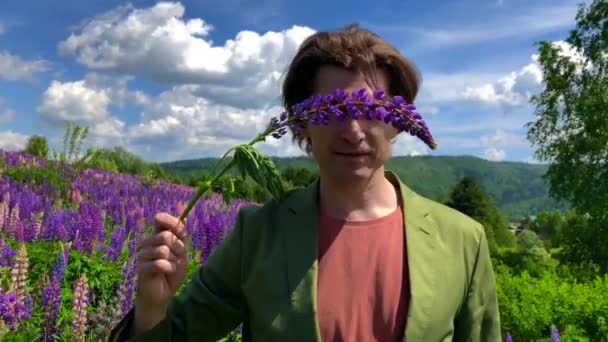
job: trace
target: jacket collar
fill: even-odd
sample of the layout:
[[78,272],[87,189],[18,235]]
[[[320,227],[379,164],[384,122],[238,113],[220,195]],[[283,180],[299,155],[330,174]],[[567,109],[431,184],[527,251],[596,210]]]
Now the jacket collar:
[[[287,253],[288,281],[292,305],[296,314],[303,315],[300,321],[301,327],[298,331],[299,337],[308,337],[302,340],[320,340],[319,328],[316,313],[317,304],[318,240],[319,202],[319,181],[318,179],[308,187],[295,192],[286,199],[287,214],[285,228],[285,245]],[[419,340],[430,319],[430,313],[434,298],[434,290],[438,277],[433,266],[435,262],[441,262],[434,251],[438,248],[437,225],[429,211],[428,199],[417,194],[403,183],[396,173],[385,170],[385,177],[393,183],[402,197],[406,239],[407,255],[411,293],[407,326],[404,337],[408,340]]]

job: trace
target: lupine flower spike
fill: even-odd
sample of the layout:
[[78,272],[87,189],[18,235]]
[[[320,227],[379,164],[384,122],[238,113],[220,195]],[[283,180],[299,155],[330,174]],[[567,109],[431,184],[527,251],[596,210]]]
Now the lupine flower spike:
[[9,291],[14,292],[16,295],[18,301],[24,301],[27,294],[26,279],[27,281],[27,273],[29,265],[25,244],[22,243],[18,252],[16,256],[16,262],[14,266],[11,271],[11,281]]
[[89,303],[89,289],[87,277],[83,273],[74,286],[73,314],[72,329],[72,340],[74,341],[83,339],[86,328],[87,318],[87,307]]
[[558,330],[556,326],[554,325],[552,325],[551,330],[551,342],[559,342],[560,340],[560,335]]
[[[266,128],[252,140],[248,143],[236,146],[228,150],[218,161],[211,174],[213,178],[200,183],[195,194],[181,213],[179,218],[182,223],[201,196],[213,189],[217,180],[232,167],[236,166],[243,178],[249,176],[261,186],[267,189],[275,197],[280,197],[284,192],[279,172],[270,158],[257,151],[252,145],[265,140],[269,135],[278,140],[287,133],[288,128],[296,132],[304,128],[309,124],[314,125],[328,125],[332,120],[342,121],[348,118],[360,120],[377,120],[392,126],[399,132],[405,132],[417,137],[427,144],[432,149],[436,149],[438,145],[435,141],[422,117],[416,110],[416,105],[407,103],[402,96],[389,97],[383,90],[376,90],[370,97],[366,89],[355,90],[350,94],[341,89],[337,89],[332,95],[314,95],[293,106],[276,117],[272,118]],[[232,151],[233,153],[231,161],[218,172],[218,168]],[[224,197],[226,203],[231,199]]]

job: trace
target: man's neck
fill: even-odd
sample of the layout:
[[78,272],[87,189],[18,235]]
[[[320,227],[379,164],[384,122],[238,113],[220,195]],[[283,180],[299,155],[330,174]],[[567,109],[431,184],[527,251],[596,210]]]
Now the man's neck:
[[398,204],[398,198],[396,190],[392,183],[384,176],[384,170],[378,170],[371,179],[355,183],[338,183],[321,177],[320,182],[320,201],[321,209],[323,213],[332,217],[352,221],[356,221],[369,220],[388,215],[395,210]]

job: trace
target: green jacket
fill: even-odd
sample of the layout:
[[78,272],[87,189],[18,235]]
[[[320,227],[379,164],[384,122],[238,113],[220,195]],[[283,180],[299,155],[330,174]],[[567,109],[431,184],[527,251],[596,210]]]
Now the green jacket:
[[[261,207],[244,207],[239,212],[234,229],[217,248],[203,267],[199,268],[184,291],[171,302],[166,318],[154,328],[137,337],[134,341],[218,341],[243,321],[243,341],[276,341],[321,341],[316,313],[317,295],[316,287],[317,275],[318,181],[307,188],[293,191],[281,199],[274,200]],[[494,275],[483,226],[467,216],[415,193],[400,181],[394,173],[387,171],[386,175],[400,190],[404,205],[404,215],[411,287],[411,302],[404,340],[429,342],[444,341],[497,342],[502,341]],[[130,328],[133,310],[113,330],[110,341],[127,341],[122,335]]]

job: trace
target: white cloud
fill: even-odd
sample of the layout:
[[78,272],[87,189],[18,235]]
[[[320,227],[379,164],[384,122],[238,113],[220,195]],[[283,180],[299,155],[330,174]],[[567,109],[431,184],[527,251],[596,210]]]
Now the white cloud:
[[184,19],[185,9],[180,3],[161,2],[151,7],[139,9],[127,5],[97,16],[86,22],[81,28],[59,44],[59,49],[62,54],[76,56],[77,60],[91,69],[119,71],[165,84],[182,84],[189,83],[205,85],[199,89],[200,94],[220,103],[244,107],[261,106],[275,99],[279,89],[279,78],[302,41],[315,31],[307,27],[294,26],[283,31],[260,34],[250,31],[242,31],[222,45],[216,45],[209,37],[213,27],[201,18]]
[[[248,142],[265,127],[271,117],[280,114],[280,107],[268,107],[264,109],[246,109],[214,103],[198,95],[201,86],[193,85],[177,86],[154,97],[150,98],[141,115],[141,120],[138,124],[128,127],[125,131],[125,137],[130,145],[154,159],[172,160],[195,155],[201,156],[206,155],[218,156],[235,144]],[[284,152],[285,144],[278,145],[264,144],[266,148],[279,154]],[[165,152],[163,156],[156,153],[145,153],[148,147],[153,151],[158,148]]]
[[6,124],[12,121],[15,117],[16,116],[16,112],[15,111],[11,109],[7,109],[0,113],[0,125]]
[[484,158],[489,155],[497,158],[504,154],[506,159],[506,151],[515,150],[527,150],[529,145],[524,134],[520,134],[514,131],[509,131],[502,129],[496,129],[493,133],[489,133],[480,135],[472,134],[460,135],[444,134],[436,135],[439,144],[440,152],[443,146],[455,151],[462,150],[481,150]]
[[[485,104],[496,105],[507,107],[519,107],[528,105],[531,97],[536,94],[542,91],[544,87],[543,75],[541,67],[538,61],[539,56],[535,54],[531,56],[531,62],[520,69],[520,70],[501,77],[496,81],[490,82],[480,85],[468,85],[462,93],[464,99]],[[560,50],[560,55],[567,57],[580,69],[584,63],[582,55],[573,47],[564,41],[557,41],[552,44]],[[593,66],[584,66],[590,68]]]
[[506,157],[506,153],[504,149],[498,149],[494,147],[489,147],[491,148],[487,148],[484,152],[484,158],[493,161],[501,161],[505,159]]
[[401,133],[398,138],[396,142],[393,146],[393,156],[412,156],[427,155],[430,149],[427,146],[427,145],[418,138],[413,136],[406,133]]
[[428,106],[432,105],[445,104],[449,102],[453,102],[462,101],[464,97],[463,94],[467,86],[481,86],[487,83],[492,82],[502,75],[498,73],[484,73],[472,71],[466,71],[450,73],[439,73],[430,71],[423,74],[423,79],[419,94],[416,99],[416,103],[421,106]]
[[73,121],[79,123],[95,123],[109,116],[108,109],[110,102],[110,97],[106,90],[93,88],[88,85],[85,80],[81,80],[72,82],[62,82],[54,80],[42,95],[42,102],[38,109],[43,116],[48,119],[62,121]]
[[121,105],[130,100],[137,98],[136,94],[128,91],[126,87],[127,79],[123,78],[113,79],[105,76],[90,74],[83,80],[64,82],[53,80],[42,96],[41,102],[37,109],[43,119],[55,126],[64,125],[67,120],[82,126],[88,126],[92,140],[97,144],[115,140],[121,136],[125,123],[118,118],[111,115],[110,110],[111,105]]
[[11,151],[16,150],[20,150],[24,149],[27,143],[29,136],[10,130],[6,131],[0,132],[0,149]]
[[542,72],[537,62],[533,62],[523,67],[519,72],[512,72],[495,82],[482,85],[477,87],[469,86],[464,90],[463,94],[464,99],[495,105],[516,106],[526,105],[529,101],[531,96],[542,90]]
[[524,149],[530,147],[526,139],[525,135],[506,131],[502,129],[497,129],[493,135],[484,135],[480,137],[480,144],[485,147],[483,154],[483,157],[489,160],[496,161],[501,161],[505,159],[507,155],[506,149]]
[[11,81],[24,80],[32,79],[34,75],[49,70],[50,65],[48,61],[42,59],[34,60],[25,60],[18,56],[6,51],[0,51],[0,78]]
[[491,135],[484,135],[480,137],[480,141],[483,146],[497,147],[501,147],[518,148],[528,147],[528,143],[526,141],[524,135],[518,134],[511,132],[506,131],[502,129],[496,129],[495,133]]

